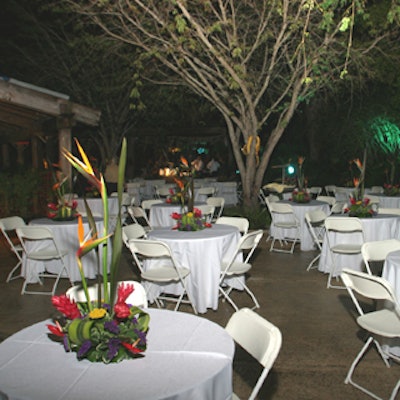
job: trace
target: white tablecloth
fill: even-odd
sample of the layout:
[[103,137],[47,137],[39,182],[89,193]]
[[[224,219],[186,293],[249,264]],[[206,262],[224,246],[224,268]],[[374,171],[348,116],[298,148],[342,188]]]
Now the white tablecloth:
[[[103,217],[103,204],[101,198],[88,198],[87,201],[93,215]],[[118,214],[118,197],[109,197],[108,200],[108,207],[110,216]],[[86,210],[84,200],[83,198],[76,199],[78,204],[77,207],[78,211],[86,214]]]
[[203,318],[188,314],[163,310],[149,309],[150,319],[147,350],[144,357],[113,364],[92,363],[86,360],[78,361],[75,353],[66,353],[62,344],[51,341],[47,336],[46,320],[31,326],[15,334],[0,344],[0,389],[9,396],[10,400],[22,399],[39,400],[82,400],[105,399],[159,400],[163,399],[186,400],[227,400],[231,398],[232,390],[232,361],[234,353],[234,342],[222,327]]
[[[329,205],[325,202],[314,200],[312,200],[308,203],[297,203],[292,201],[286,200],[281,200],[280,203],[290,204],[292,207],[296,216],[300,223],[300,249],[303,251],[309,251],[315,249],[314,242],[305,220],[305,213],[316,210],[320,210],[324,211],[328,216],[329,212]],[[289,237],[294,237],[295,231],[288,230],[287,235]],[[274,227],[271,225],[271,236],[276,236]],[[284,217],[282,214],[282,220]]]
[[[76,259],[76,252],[79,248],[77,220],[71,221],[54,221],[46,218],[31,220],[30,225],[37,225],[44,226],[50,229],[59,246],[70,251],[64,258],[66,266],[68,270],[72,281],[80,281],[81,277]],[[97,258],[94,250],[83,257],[83,267],[85,276],[91,279],[95,278],[97,274]],[[30,268],[26,269],[23,263],[22,274],[31,283],[38,282],[38,273],[44,271],[44,263],[28,260]],[[46,262],[46,269],[52,273],[58,273],[62,267],[59,260]],[[103,235],[102,231],[104,226],[103,222],[100,218],[96,218],[96,226],[99,233]],[[89,224],[84,222],[85,236],[89,231]],[[40,248],[40,243],[35,243],[28,246],[36,246],[33,248]],[[111,245],[109,245],[109,257],[111,260]],[[102,251],[100,249],[100,260]]]
[[[400,239],[400,216],[379,214],[371,218],[361,218],[364,231],[365,242],[390,239]],[[337,256],[337,266],[336,275],[339,275],[343,267],[361,271],[365,269],[361,253],[358,255]],[[326,239],[324,241],[318,268],[322,272],[329,273],[332,268],[332,262]],[[342,218],[349,218],[346,214]]]
[[[176,259],[181,265],[190,269],[191,273],[187,280],[187,290],[191,295],[198,312],[205,313],[207,308],[218,309],[218,302],[220,269],[221,261],[226,254],[233,254],[240,237],[240,233],[236,227],[221,224],[199,231],[191,232],[187,232],[168,229],[157,229],[152,231],[148,234],[149,239],[161,240],[169,245]],[[164,288],[167,293],[177,294],[181,293],[181,286],[172,284]],[[160,265],[160,261],[146,261],[144,267],[149,268]],[[152,284],[148,294],[150,302],[152,299],[151,294],[158,289]]]
[[400,197],[398,196],[390,196],[378,195],[379,201],[379,207],[384,208],[400,208]]

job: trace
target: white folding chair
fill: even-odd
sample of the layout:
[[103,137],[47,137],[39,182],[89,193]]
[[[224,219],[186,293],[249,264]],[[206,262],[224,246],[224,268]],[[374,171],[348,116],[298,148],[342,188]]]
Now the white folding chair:
[[334,185],[326,185],[324,189],[325,189],[325,192],[327,196],[331,196],[333,197],[335,196],[336,186]]
[[344,214],[344,211],[347,206],[346,207],[346,203],[338,201],[334,201],[336,202],[331,206],[330,213],[331,215],[338,214]]
[[[20,294],[37,294],[54,295],[59,281],[62,276],[69,276],[69,272],[64,261],[64,256],[68,255],[68,250],[61,248],[56,241],[51,230],[45,227],[39,226],[24,226],[16,229],[17,235],[21,242],[24,252],[24,260],[26,272],[26,277]],[[52,278],[56,280],[50,292],[46,291],[29,291],[26,289],[32,273],[29,269],[28,260],[43,262],[45,270],[38,273],[39,284],[43,284],[42,279],[45,278]],[[56,259],[60,261],[62,266],[57,274],[52,274],[46,271],[46,262],[51,261]],[[35,242],[40,246],[35,246]],[[71,285],[74,284],[70,279]]]
[[318,255],[308,264],[307,271],[308,271],[314,267],[314,265],[321,255],[322,247],[323,242],[325,233],[325,227],[324,223],[327,216],[323,210],[315,210],[306,212],[305,217],[306,223],[315,245],[318,251]]
[[335,277],[340,274],[338,263],[338,256],[348,256],[360,254],[362,245],[365,241],[364,236],[364,232],[362,223],[360,219],[353,217],[333,217],[329,216],[325,221],[326,238],[332,263],[327,282],[327,288],[337,288],[344,289],[344,286],[335,286],[331,284],[332,277]]
[[[139,269],[142,279],[158,286],[161,291],[154,299],[156,305],[160,308],[163,301],[171,301],[176,302],[175,311],[177,311],[181,303],[189,303],[192,307],[194,311],[197,315],[197,311],[186,286],[186,280],[190,273],[190,269],[180,266],[169,247],[166,243],[160,241],[141,239],[133,239],[129,241],[129,247],[135,262]],[[162,295],[163,287],[169,283],[178,283],[182,286],[182,291],[178,298]],[[161,265],[149,268],[144,270],[143,263],[143,259],[156,260],[161,261]],[[186,293],[188,299],[186,302],[183,298]]]
[[156,184],[155,189],[156,199],[164,199],[171,195],[171,194],[170,190],[174,188],[174,186],[172,185],[167,185],[157,186]]
[[128,247],[128,243],[130,239],[146,238],[146,231],[144,227],[138,223],[131,223],[133,224],[126,225],[122,227],[122,237],[125,245]]
[[134,223],[142,225],[146,232],[147,233],[152,230],[152,227],[149,220],[148,216],[146,212],[142,207],[138,206],[129,206],[128,208],[128,212],[134,222]]
[[17,216],[13,216],[0,219],[0,230],[4,236],[11,250],[17,258],[17,263],[10,272],[7,277],[6,281],[7,283],[14,279],[22,277],[21,272],[17,275],[14,276],[14,274],[17,270],[21,268],[22,264],[22,258],[23,248],[16,234],[16,229],[20,227],[26,226],[25,222],[21,217]]
[[[239,277],[243,277],[252,267],[249,261],[259,243],[260,240],[263,235],[263,230],[258,230],[245,234],[241,237],[234,253],[227,256],[224,256],[221,265],[221,269],[219,287],[219,291],[228,302],[233,306],[236,311],[239,309],[230,296],[231,291],[233,290],[233,286],[226,281],[226,278],[229,278],[240,285],[249,295],[252,299],[255,305],[253,308],[260,308],[259,304],[254,294]],[[237,258],[243,251],[247,251],[247,255],[244,261],[237,261]]]
[[224,224],[234,226],[236,226],[241,234],[245,234],[248,232],[249,226],[249,221],[247,218],[243,217],[232,217],[222,216],[217,219],[215,223],[218,224]]
[[[353,375],[357,366],[363,358],[372,343],[375,344],[376,348],[386,367],[390,367],[389,359],[400,362],[400,358],[393,354],[384,350],[379,342],[383,338],[391,339],[396,338],[400,338],[400,306],[398,302],[391,286],[385,279],[361,272],[348,269],[342,269],[341,278],[359,314],[356,320],[358,325],[369,333],[369,337],[355,358],[346,376],[345,383],[352,385],[366,394],[378,400],[383,400],[383,399],[360,384],[356,383],[353,379]],[[390,306],[370,312],[361,307],[362,303],[356,298],[360,296],[363,300],[368,299],[375,301],[380,300],[387,302]],[[400,385],[400,380],[398,380],[390,396],[390,400],[394,400],[399,389]]]
[[[147,297],[145,290],[142,284],[136,281],[127,280],[129,281],[122,281],[118,282],[118,286],[122,284],[131,284],[134,286],[134,290],[128,297],[125,302],[130,305],[139,307],[144,308],[148,308],[148,304]],[[81,285],[74,285],[66,291],[66,295],[72,300],[76,302],[85,302],[87,301],[85,292]],[[90,299],[90,301],[97,301],[99,292],[98,287],[98,283],[88,287],[88,291]],[[103,288],[101,284],[100,287],[101,297],[103,294]],[[107,285],[110,287],[110,284]]]
[[[229,320],[225,329],[237,344],[239,345],[253,357],[264,367],[248,399],[253,400],[255,399],[275,361],[280,351],[282,343],[282,335],[280,329],[253,311],[247,308],[243,308],[233,314]],[[233,392],[232,400],[237,400],[240,398]]]
[[316,198],[320,195],[322,191],[322,187],[317,186],[313,186],[309,188],[308,191],[312,198]]
[[203,217],[205,218],[206,222],[211,223],[215,211],[215,207],[211,205],[205,204],[207,205],[197,205],[195,208],[199,209],[201,212]]
[[371,192],[373,194],[383,194],[384,192],[384,188],[381,186],[373,186],[372,185],[370,193]]
[[336,198],[333,196],[324,196],[318,195],[320,196],[317,196],[316,200],[321,201],[328,203],[331,207],[336,203]]
[[[275,202],[277,203],[270,203],[271,222],[270,231],[270,237],[272,237],[272,243],[271,241],[270,251],[283,252],[292,254],[296,243],[300,241],[300,224],[290,204]],[[283,248],[284,243],[286,245],[291,242],[292,243],[289,250]],[[279,241],[281,248],[276,248],[275,245],[276,240]]]
[[214,222],[222,215],[225,203],[225,199],[222,197],[208,197],[206,201],[207,204],[215,207],[214,215],[213,216],[212,221]]
[[214,187],[202,187],[196,190],[196,191],[198,195],[210,197],[215,195],[216,193],[216,188]]
[[386,240],[382,240],[366,242],[362,245],[361,250],[366,269],[369,274],[372,274],[370,262],[384,262],[388,254],[394,251],[400,250],[400,240],[396,239],[388,239]]

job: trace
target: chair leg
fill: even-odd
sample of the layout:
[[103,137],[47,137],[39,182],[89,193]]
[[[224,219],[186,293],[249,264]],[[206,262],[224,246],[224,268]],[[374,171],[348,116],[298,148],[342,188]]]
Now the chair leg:
[[23,261],[19,260],[15,267],[11,270],[7,277],[6,282],[7,283],[8,283],[12,280],[23,277],[21,271],[20,274],[15,276],[13,276],[14,272],[18,270],[18,268],[21,268],[22,266],[22,262]]
[[311,271],[309,270],[313,269],[317,268],[317,265],[314,265],[316,261],[320,259],[321,255],[321,253],[320,253],[315,257],[314,257],[312,261],[309,264],[306,270],[307,271]]
[[[366,353],[372,342],[376,345],[377,350],[384,362],[387,367],[391,367],[390,366],[387,361],[383,356],[383,354],[379,344],[372,336],[370,336],[356,357],[351,365],[344,382],[346,384],[350,384],[366,394],[377,400],[383,400],[383,399],[367,389],[353,381],[352,377],[357,366],[360,361]],[[394,400],[395,397],[400,386],[400,379],[393,390],[391,395],[390,400]]]

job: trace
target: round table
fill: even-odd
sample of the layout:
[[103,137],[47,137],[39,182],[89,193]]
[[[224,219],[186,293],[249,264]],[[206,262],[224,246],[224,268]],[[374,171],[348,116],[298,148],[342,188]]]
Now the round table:
[[[86,198],[87,202],[90,208],[93,215],[96,216],[103,217],[104,212],[102,200],[101,198]],[[108,203],[109,215],[117,215],[119,206],[118,201],[118,197],[108,197]],[[76,200],[78,205],[77,206],[77,210],[85,214],[86,210],[85,204],[83,198],[78,198],[74,200]]]
[[51,321],[44,321],[26,328],[10,337],[0,344],[0,388],[10,399],[55,400],[131,399],[218,400],[226,400],[232,396],[232,361],[234,354],[234,342],[223,328],[206,319],[189,314],[155,309],[148,309],[150,316],[150,329],[147,337],[148,345],[144,357],[115,364],[92,363],[86,360],[78,361],[75,353],[66,353],[61,343],[53,342],[48,338],[46,325]]
[[[314,241],[312,236],[308,228],[307,224],[305,220],[305,213],[316,210],[320,210],[324,211],[327,216],[330,210],[329,205],[325,202],[316,200],[312,200],[307,203],[298,203],[293,201],[287,200],[280,200],[279,203],[287,204],[291,205],[296,216],[300,224],[300,249],[303,251],[310,251],[315,249]],[[291,233],[288,229],[288,237],[295,237],[295,230]],[[274,228],[272,225],[271,230],[271,236],[274,236]]]
[[[363,224],[364,236],[364,242],[391,239],[400,239],[400,216],[396,215],[379,214],[371,218],[360,218]],[[361,254],[340,256],[337,256],[337,266],[336,275],[340,274],[341,270],[345,267],[360,271],[364,271],[364,262]],[[329,273],[332,267],[332,262],[327,242],[328,241],[324,240],[318,267],[318,270],[322,272]],[[352,218],[347,215],[343,215],[342,218]],[[332,235],[333,242],[330,244],[334,245],[334,237]]]
[[[239,230],[236,227],[222,224],[217,224],[200,231],[191,232],[168,229],[155,229],[148,234],[149,239],[162,241],[168,244],[177,262],[191,271],[187,279],[187,290],[190,293],[196,308],[199,313],[205,313],[207,308],[218,309],[220,269],[221,262],[224,256],[233,254],[240,238]],[[182,289],[180,285],[175,284],[163,286],[163,290],[167,293],[176,294],[180,294]],[[159,287],[147,282],[143,282],[149,289],[148,293],[149,301],[153,300],[155,294],[160,292]],[[145,269],[159,266],[162,261],[154,260],[146,260],[144,264]],[[244,289],[236,284],[234,287],[238,289]]]
[[[51,230],[56,241],[61,247],[70,251],[64,258],[65,263],[72,281],[81,281],[81,277],[76,259],[76,252],[79,247],[77,218],[72,221],[56,221],[47,218],[33,219],[29,224],[30,225],[47,227]],[[38,273],[43,272],[45,268],[43,263],[31,260],[27,260],[29,263],[29,268],[25,268],[27,263],[23,262],[22,275],[27,278],[29,283],[39,282]],[[86,278],[93,279],[96,277],[98,268],[96,253],[94,250],[83,257],[83,269]],[[58,273],[62,267],[60,260],[46,261],[46,271],[53,273]],[[95,218],[97,230],[102,235],[104,225],[101,218]],[[86,219],[83,219],[84,223],[85,238],[89,231],[89,225]],[[40,243],[28,244],[38,249],[41,245]],[[108,256],[111,261],[111,246],[109,246]],[[100,259],[101,261],[102,251],[100,251]]]
[[379,207],[384,208],[400,208],[400,196],[392,196],[378,195],[379,201]]

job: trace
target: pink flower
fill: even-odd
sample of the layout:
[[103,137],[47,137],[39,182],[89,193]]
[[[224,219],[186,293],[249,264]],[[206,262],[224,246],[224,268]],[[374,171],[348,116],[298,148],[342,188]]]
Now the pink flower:
[[55,308],[69,319],[73,319],[81,317],[81,314],[77,306],[77,304],[64,294],[63,295],[57,296],[52,296],[52,303]]
[[125,302],[115,303],[114,310],[115,314],[118,319],[124,319],[129,317],[130,315],[130,308]]
[[132,284],[128,284],[122,283],[118,286],[117,303],[125,303],[126,300],[131,293],[133,293],[134,289],[134,285]]

